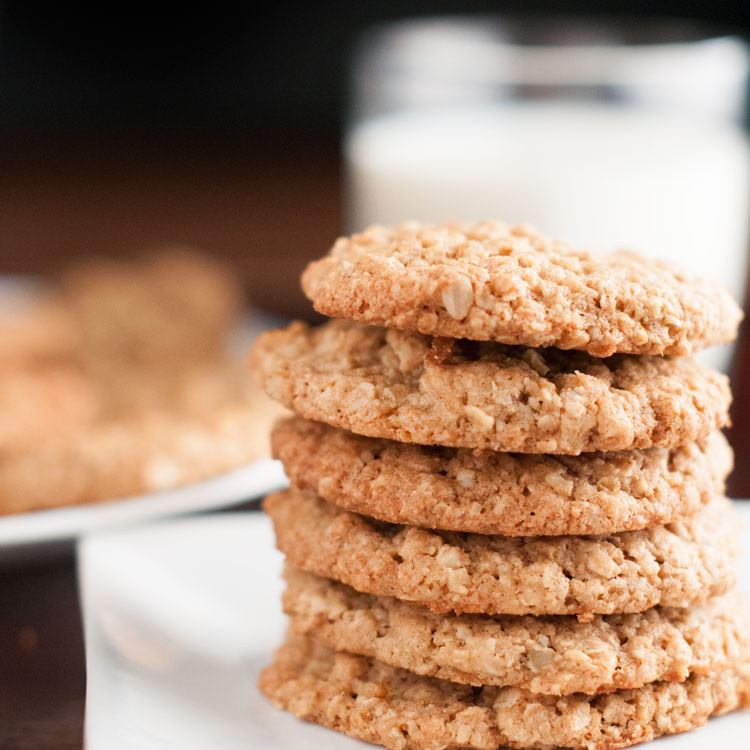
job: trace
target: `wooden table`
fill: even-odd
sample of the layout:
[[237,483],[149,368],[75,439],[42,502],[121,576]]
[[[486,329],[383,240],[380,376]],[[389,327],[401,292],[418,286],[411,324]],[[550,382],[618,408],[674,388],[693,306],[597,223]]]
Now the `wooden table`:
[[85,688],[84,648],[76,582],[76,569],[73,547],[70,543],[43,562],[12,562],[3,564],[0,574],[0,747],[4,750],[64,750],[81,747]]

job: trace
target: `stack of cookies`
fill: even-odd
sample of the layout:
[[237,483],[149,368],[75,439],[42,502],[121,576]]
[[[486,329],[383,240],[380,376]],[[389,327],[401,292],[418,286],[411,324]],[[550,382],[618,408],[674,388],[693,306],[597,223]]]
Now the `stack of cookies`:
[[734,589],[737,520],[723,492],[733,453],[719,430],[728,423],[729,389],[727,378],[689,357],[698,349],[734,338],[741,313],[725,290],[627,253],[599,259],[521,227],[491,224],[379,227],[338,241],[328,256],[308,266],[301,283],[318,311],[338,319],[312,329],[301,323],[261,336],[253,351],[252,365],[265,391],[296,413],[275,426],[271,443],[291,479],[291,488],[264,501],[287,561],[284,606],[292,624],[286,640],[260,678],[260,687],[277,706],[344,733],[392,748],[617,748],[701,725],[711,716],[750,705],[750,611]]

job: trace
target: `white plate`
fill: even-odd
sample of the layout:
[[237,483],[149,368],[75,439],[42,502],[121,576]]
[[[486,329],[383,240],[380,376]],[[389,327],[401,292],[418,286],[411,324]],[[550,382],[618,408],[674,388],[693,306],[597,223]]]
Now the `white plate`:
[[261,497],[270,492],[286,485],[287,481],[279,462],[264,458],[241,469],[198,483],[174,489],[91,504],[0,517],[0,555],[16,555],[21,547],[65,541],[92,532],[141,523],[170,516],[229,507],[243,501]]
[[[287,484],[279,462],[266,459],[206,481],[179,488],[89,504],[37,511],[8,516],[0,516],[0,560],[37,559],[55,550],[53,543],[66,542],[88,533],[137,524],[171,516],[230,507],[244,501],[260,497]],[[34,276],[0,275],[0,307],[5,315],[33,301],[43,283]],[[254,338],[263,330],[280,324],[279,319],[259,312],[248,313],[232,336],[230,343],[231,354],[239,359],[245,358]]]
[[[84,616],[88,679],[85,734],[87,750],[148,750],[173,748],[183,750],[306,750],[314,748],[349,749],[373,747],[295,718],[272,707],[255,688],[259,668],[267,663],[286,626],[280,610],[282,556],[274,549],[269,519],[246,513],[177,520],[143,529],[101,535],[79,542],[80,586]],[[750,728],[750,711],[715,719],[699,730],[656,741],[659,750],[746,750]],[[740,562],[741,585],[750,593],[750,560],[746,554]],[[739,508],[747,527],[750,522],[749,502]],[[750,533],[744,529],[743,549],[750,550]]]

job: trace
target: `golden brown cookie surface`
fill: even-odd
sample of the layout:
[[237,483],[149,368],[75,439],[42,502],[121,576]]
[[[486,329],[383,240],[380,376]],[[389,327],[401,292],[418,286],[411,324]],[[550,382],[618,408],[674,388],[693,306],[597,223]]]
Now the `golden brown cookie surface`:
[[362,436],[296,416],[276,423],[271,436],[274,456],[281,459],[292,482],[341,507],[386,521],[430,528],[514,536],[611,533],[660,525],[692,515],[710,500],[723,493],[724,479],[732,467],[732,450],[720,432],[673,449],[658,448],[574,456],[529,455],[422,446]]
[[429,338],[420,334],[367,327],[344,321],[332,321],[314,329],[298,322],[285,329],[261,334],[250,359],[257,378],[268,394],[301,416],[372,437],[388,438],[404,442],[525,453],[578,454],[582,452],[669,447],[687,443],[727,424],[731,398],[727,378],[692,359],[621,355],[599,360],[584,353],[510,347],[500,344]]
[[750,705],[750,669],[746,656],[728,669],[707,675],[693,675],[683,683],[656,682],[636,690],[623,690],[604,695],[540,696],[518,688],[472,687],[409,673],[368,658],[331,650],[305,637],[290,635],[276,653],[272,664],[261,672],[259,687],[277,707],[286,709],[297,717],[318,723],[357,738],[396,750],[432,750],[446,746],[486,750],[505,748],[555,750],[560,747],[612,750],[703,725],[710,717]]
[[569,616],[543,617],[523,616],[437,615],[416,604],[357,592],[347,585],[287,566],[285,572],[287,587],[282,600],[293,632],[319,640],[335,650],[363,655],[417,674],[473,685],[517,686],[539,694],[563,695],[581,692],[589,694],[640,687],[653,681],[683,681],[692,673],[706,674],[734,664],[750,638],[746,624],[750,619],[749,603],[735,592],[684,608],[654,608],[638,614],[597,616],[588,623]]
[[641,612],[654,606],[684,606],[726,592],[734,585],[737,521],[731,502],[719,497],[690,519],[661,527],[606,536],[510,537],[442,532],[385,523],[343,510],[295,487],[266,497],[264,508],[273,520],[278,547],[295,567],[346,583],[359,591],[420,603],[436,612],[467,612],[493,614],[600,614]]
[[582,350],[601,357],[616,353],[688,355],[706,346],[734,339],[742,313],[725,287],[689,277],[670,265],[627,253],[598,257],[546,237],[529,228],[488,221],[476,224],[374,226],[361,233],[339,239],[327,256],[310,264],[302,277],[303,288],[319,313],[362,323],[449,337],[497,341],[505,344]]

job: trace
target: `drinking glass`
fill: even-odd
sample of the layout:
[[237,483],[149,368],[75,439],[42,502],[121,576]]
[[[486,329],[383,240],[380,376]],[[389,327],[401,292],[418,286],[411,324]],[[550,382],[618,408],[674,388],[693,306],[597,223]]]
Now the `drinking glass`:
[[[636,19],[615,21],[560,18],[507,18],[491,16],[432,18],[399,22],[374,29],[363,38],[354,57],[350,113],[344,146],[346,169],[346,213],[349,229],[413,219],[425,221],[501,219],[511,223],[531,223],[547,234],[599,252],[625,248],[650,256],[675,261],[688,271],[725,282],[739,300],[744,299],[750,201],[750,158],[743,122],[749,50],[741,39],[677,20]],[[714,353],[714,364],[726,365],[727,349]]]

